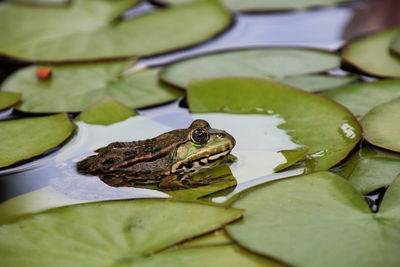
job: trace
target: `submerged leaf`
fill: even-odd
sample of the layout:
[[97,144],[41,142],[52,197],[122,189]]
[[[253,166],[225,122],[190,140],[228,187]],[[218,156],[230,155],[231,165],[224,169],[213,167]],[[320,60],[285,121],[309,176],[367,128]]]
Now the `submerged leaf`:
[[94,103],[104,95],[109,96],[117,100],[131,109],[155,105],[167,102],[175,99],[182,95],[182,92],[171,87],[158,82],[158,69],[151,69],[142,71],[122,78],[120,75],[133,62],[114,62],[91,64],[82,64],[58,66],[53,66],[53,76],[51,80],[41,81],[35,77],[36,66],[28,67],[20,70],[8,78],[2,85],[2,90],[22,93],[22,103],[16,107],[20,111],[39,113],[62,112],[79,112]]
[[386,152],[367,146],[358,151],[354,152],[352,156],[336,171],[336,173],[347,179],[357,190],[363,194],[366,194],[374,191],[380,188],[390,185],[400,173],[400,154],[395,153]]
[[78,121],[83,121],[87,123],[92,124],[109,125],[117,122],[122,121],[137,114],[119,102],[110,97],[104,96],[97,102],[83,111],[75,120]]
[[127,263],[126,264],[140,263],[147,260],[147,256],[182,241],[211,231],[239,218],[243,214],[241,210],[229,208],[221,208],[208,205],[152,199],[146,200],[118,201],[78,205],[61,208],[22,219],[12,224],[0,226],[0,261],[6,266],[41,266],[45,265],[78,266],[95,266]]
[[400,27],[377,33],[351,43],[342,50],[342,58],[348,63],[354,66],[364,72],[373,75],[381,77],[400,77],[400,57],[391,53],[389,48],[393,38],[400,33]]
[[19,102],[22,94],[10,92],[1,92],[0,90],[0,110],[2,110],[12,106]]
[[361,122],[363,127],[365,139],[372,144],[382,148],[387,149],[393,151],[400,152],[400,125],[399,121],[400,109],[400,97],[394,100],[376,107],[369,112],[365,115]]
[[0,138],[1,142],[0,151],[0,167],[5,167],[16,163],[25,160],[38,156],[60,145],[72,134],[74,127],[66,114],[58,114],[58,115],[3,121],[0,122]]
[[0,53],[9,57],[33,61],[59,62],[72,61],[89,61],[102,59],[123,58],[161,53],[186,47],[207,40],[224,30],[231,22],[231,15],[217,0],[204,0],[165,9],[157,10],[131,18],[121,18],[123,12],[139,1],[136,0],[99,1],[95,0],[74,0],[65,8],[28,7],[9,3],[1,3],[0,8],[0,24],[5,26],[0,29],[2,40],[0,44]]
[[291,178],[258,187],[234,203],[234,206],[246,209],[244,221],[227,226],[227,230],[230,236],[246,249],[282,260],[292,266],[362,266],[366,267],[383,266],[398,266],[400,262],[398,255],[400,248],[400,179],[397,179],[387,192],[378,214],[372,213],[362,196],[345,180],[328,172],[322,172],[313,174]]
[[172,85],[182,88],[186,88],[190,80],[201,78],[229,77],[234,76],[264,78],[281,80],[287,78],[286,76],[300,75],[328,70],[340,66],[340,59],[335,55],[329,53],[316,50],[306,49],[282,48],[260,48],[258,49],[232,50],[191,58],[168,66],[161,71],[160,75],[161,79]]
[[369,111],[373,108],[381,104],[385,103],[398,97],[400,97],[400,79],[395,79],[391,80],[380,80],[372,82],[359,83],[345,86],[324,92],[323,95],[331,98],[337,102],[345,106],[353,113],[358,116],[362,117]]
[[237,78],[201,80],[192,82],[188,90],[188,100],[191,111],[195,113],[219,112],[226,113],[238,113],[275,114],[285,121],[278,127],[285,130],[292,138],[293,142],[308,148],[310,157],[307,161],[308,171],[315,170],[326,170],[344,159],[361,138],[361,129],[356,119],[344,108],[325,98],[265,80]]

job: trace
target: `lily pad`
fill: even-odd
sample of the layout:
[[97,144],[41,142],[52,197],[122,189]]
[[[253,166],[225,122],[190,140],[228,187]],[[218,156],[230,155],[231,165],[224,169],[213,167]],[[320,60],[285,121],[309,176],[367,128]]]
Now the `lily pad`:
[[78,205],[60,208],[49,212],[31,216],[20,220],[15,223],[1,226],[0,231],[2,238],[0,242],[0,260],[4,265],[13,266],[36,266],[51,265],[74,266],[115,265],[139,263],[150,255],[174,244],[210,231],[239,218],[242,213],[241,209],[223,208],[207,205],[151,199],[145,200],[119,201]]
[[390,45],[394,37],[400,33],[400,27],[385,31],[370,35],[366,37],[351,43],[342,50],[342,58],[348,63],[368,74],[380,77],[400,77],[400,57],[390,53]]
[[236,76],[275,79],[282,79],[288,76],[300,75],[332,69],[340,66],[340,60],[336,55],[321,51],[306,49],[282,48],[262,48],[258,49],[233,50],[191,58],[168,66],[161,71],[160,76],[162,80],[168,83],[181,88],[186,88],[190,80],[194,79]]
[[38,113],[67,112],[79,112],[95,102],[105,95],[112,97],[131,109],[155,105],[167,102],[175,99],[182,95],[180,91],[158,82],[158,69],[150,69],[135,73],[127,76],[121,77],[121,73],[126,70],[132,62],[110,62],[109,63],[66,65],[52,67],[53,75],[51,79],[44,81],[38,80],[35,75],[36,66],[31,66],[20,70],[6,80],[2,86],[2,90],[13,92],[17,92],[22,94],[22,103],[16,107],[20,111]]
[[291,136],[293,142],[309,149],[309,156],[306,162],[308,171],[325,170],[335,165],[348,155],[361,138],[361,129],[356,119],[346,109],[323,97],[298,90],[271,81],[245,78],[222,78],[220,79],[200,80],[192,82],[188,90],[188,100],[191,111],[195,113],[219,112],[224,113],[253,113],[269,115],[275,114],[285,121],[278,127],[285,130]]
[[337,102],[345,106],[354,114],[360,117],[364,116],[368,111],[377,106],[399,97],[400,97],[400,80],[395,79],[391,80],[380,80],[372,82],[360,83],[345,86],[338,88],[333,89],[323,93],[323,95],[331,98]]
[[274,257],[294,266],[372,266],[399,266],[400,262],[398,255],[400,248],[400,179],[396,180],[388,190],[378,213],[372,213],[363,197],[343,178],[327,172],[322,172],[293,178],[261,186],[234,203],[234,207],[246,208],[244,221],[227,226],[227,230],[230,236],[242,246],[257,253]]
[[[233,10],[242,11],[250,11],[277,10],[281,11],[282,10],[301,9],[320,6],[333,5],[339,3],[348,2],[352,0],[299,0],[295,1],[287,0],[245,0],[247,1],[239,0],[223,0],[223,3],[228,7]],[[156,2],[166,4],[178,4],[195,1],[193,0],[157,0],[153,2]]]
[[231,14],[217,0],[204,0],[155,11],[131,18],[121,19],[122,13],[140,1],[136,0],[99,1],[95,0],[80,1],[76,0],[65,8],[51,9],[44,7],[33,8],[6,2],[0,5],[0,24],[11,26],[0,28],[0,34],[3,40],[0,44],[0,53],[6,56],[31,61],[61,62],[70,61],[86,61],[158,54],[193,45],[213,37],[231,24]]
[[8,1],[19,4],[33,5],[52,6],[64,6],[70,3],[73,0],[8,0]]
[[78,121],[83,121],[87,123],[92,124],[109,125],[117,122],[122,121],[137,114],[119,102],[110,97],[105,96],[97,102],[83,111],[75,120]]
[[361,122],[364,130],[364,135],[366,140],[370,143],[379,147],[393,151],[400,152],[400,125],[399,121],[400,107],[400,97],[394,100],[376,107],[369,112],[364,117]]
[[12,106],[19,102],[21,96],[19,93],[5,92],[0,92],[0,110],[2,110]]
[[140,261],[138,265],[146,267],[161,266],[173,267],[180,266],[190,266],[194,267],[213,266],[254,267],[281,267],[285,266],[249,253],[238,247],[233,245],[221,245],[219,246],[213,246],[193,248],[166,251],[153,256],[144,261]]
[[400,34],[396,35],[398,36],[395,36],[391,44],[391,48],[393,52],[400,56]]
[[390,185],[400,173],[400,155],[397,153],[384,152],[366,145],[359,151],[354,152],[352,156],[342,165],[336,173],[347,179],[360,193],[365,194],[372,192],[380,188]]
[[74,127],[66,114],[60,114],[49,116],[14,120],[2,121],[0,123],[0,138],[1,142],[0,151],[0,167],[5,167],[40,155],[60,145],[72,134]]
[[336,87],[345,85],[354,81],[358,78],[356,75],[348,76],[340,76],[318,75],[305,75],[303,76],[289,76],[281,78],[273,79],[274,80],[306,91],[313,92],[317,92],[329,89]]

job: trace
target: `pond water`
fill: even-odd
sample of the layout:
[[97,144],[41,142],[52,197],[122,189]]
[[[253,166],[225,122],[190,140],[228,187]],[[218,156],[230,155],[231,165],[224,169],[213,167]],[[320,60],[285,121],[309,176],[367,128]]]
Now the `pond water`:
[[[165,105],[139,110],[140,117],[135,117],[108,127],[88,125],[79,122],[79,131],[69,143],[57,151],[31,162],[12,168],[0,170],[1,201],[34,191],[36,196],[42,195],[45,202],[52,202],[56,205],[110,199],[146,197],[167,197],[164,193],[148,189],[130,188],[114,188],[108,186],[95,177],[76,174],[74,164],[92,151],[114,141],[129,141],[149,138],[176,128],[186,128],[193,119],[200,118],[208,120],[212,127],[226,130],[237,138],[237,147],[231,152],[241,159],[231,166],[232,173],[238,180],[238,185],[232,194],[259,183],[270,180],[302,173],[302,169],[281,173],[273,173],[273,168],[286,161],[278,151],[284,149],[292,149],[298,147],[283,130],[277,127],[283,122],[279,117],[250,115],[204,114],[190,114],[181,99]],[[349,29],[349,25],[356,29],[362,21],[354,11],[366,6],[360,1],[356,1],[345,5],[303,11],[276,13],[236,14],[235,22],[229,30],[210,41],[185,50],[140,60],[139,66],[158,66],[191,56],[208,52],[241,47],[250,47],[270,45],[279,46],[297,46],[310,47],[333,51],[339,49],[348,39],[359,35],[362,31]],[[152,5],[144,3],[126,15],[130,16],[151,11]],[[0,119],[28,116],[8,110],[0,114]],[[390,26],[390,23],[382,23],[374,28]],[[338,69],[335,73],[342,74],[344,70]],[[391,1],[380,1],[383,6]],[[256,125],[257,129],[252,129],[249,125]],[[223,202],[224,198],[219,198],[214,200]],[[135,127],[139,122],[141,127]],[[374,26],[367,26],[370,30]],[[238,130],[237,124],[242,126]],[[359,19],[358,23],[353,21]]]

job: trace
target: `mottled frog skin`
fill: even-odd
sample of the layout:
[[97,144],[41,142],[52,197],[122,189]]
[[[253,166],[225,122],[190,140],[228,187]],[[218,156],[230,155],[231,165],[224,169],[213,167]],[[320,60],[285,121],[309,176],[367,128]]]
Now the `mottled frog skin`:
[[90,174],[99,176],[103,181],[112,186],[130,186],[150,184],[156,184],[161,188],[169,189],[180,188],[186,188],[190,186],[196,186],[208,184],[212,182],[207,179],[200,181],[191,181],[187,178],[202,169],[212,167],[215,162],[228,155],[235,145],[235,139],[225,131],[211,128],[208,122],[204,120],[194,120],[188,129],[179,129],[168,132],[154,138],[139,141],[127,142],[115,142],[108,145],[95,151],[97,154],[78,162],[77,167],[78,172],[85,174]]

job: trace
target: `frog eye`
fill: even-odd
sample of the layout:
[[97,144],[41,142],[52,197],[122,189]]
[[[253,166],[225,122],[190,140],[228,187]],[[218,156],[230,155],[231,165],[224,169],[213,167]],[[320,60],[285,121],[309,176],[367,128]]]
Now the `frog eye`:
[[205,129],[201,128],[196,128],[198,129],[193,130],[191,134],[191,139],[194,143],[199,144],[205,144],[209,139],[209,135],[207,131]]

